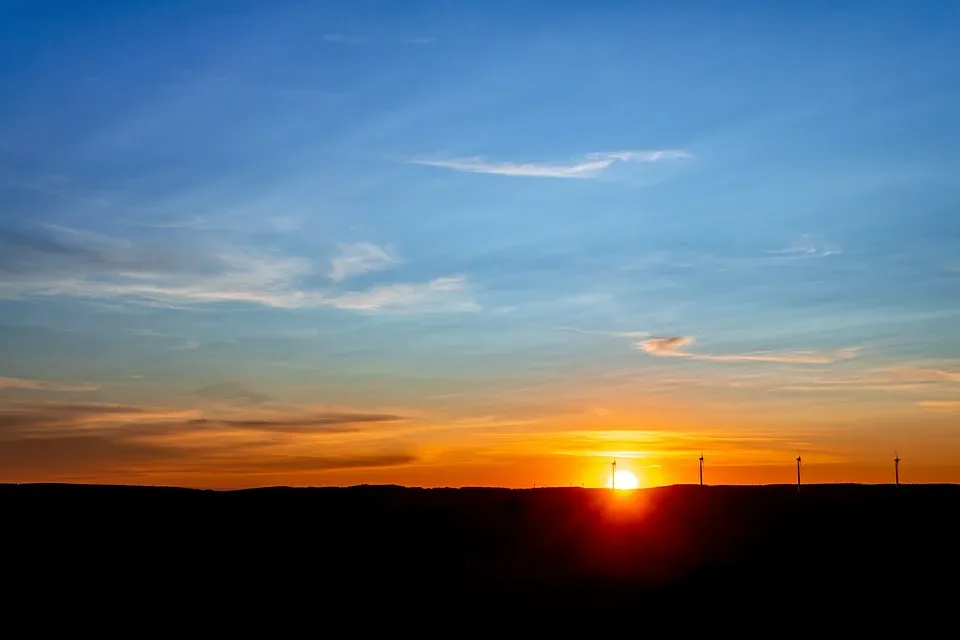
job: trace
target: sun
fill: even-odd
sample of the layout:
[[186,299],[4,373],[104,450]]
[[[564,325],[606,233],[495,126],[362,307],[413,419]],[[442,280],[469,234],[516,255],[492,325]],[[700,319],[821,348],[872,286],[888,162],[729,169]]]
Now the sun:
[[638,480],[635,474],[626,470],[617,470],[614,474],[615,489],[619,490],[636,489],[639,485]]

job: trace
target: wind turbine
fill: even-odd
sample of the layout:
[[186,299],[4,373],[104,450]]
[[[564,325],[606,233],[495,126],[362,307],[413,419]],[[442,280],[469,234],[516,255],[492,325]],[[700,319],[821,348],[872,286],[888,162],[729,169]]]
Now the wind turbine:
[[701,454],[699,458],[699,482],[700,486],[703,486],[703,475],[704,457],[701,449]]
[[799,493],[801,484],[801,468],[802,458],[798,449],[798,455],[796,459],[797,467],[797,489]]
[[899,486],[899,463],[901,459],[896,451],[894,460],[895,464],[895,482],[896,486]]
[[616,463],[615,459],[612,463],[611,489],[615,491],[616,473]]

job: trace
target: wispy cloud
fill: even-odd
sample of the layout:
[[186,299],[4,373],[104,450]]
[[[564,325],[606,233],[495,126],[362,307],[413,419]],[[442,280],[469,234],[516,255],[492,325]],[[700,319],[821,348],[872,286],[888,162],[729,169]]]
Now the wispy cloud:
[[0,390],[20,390],[39,391],[62,392],[90,392],[99,390],[102,387],[98,384],[73,384],[57,382],[52,382],[12,377],[0,377]]
[[294,215],[264,215],[258,211],[244,212],[231,211],[219,216],[197,216],[182,218],[168,218],[144,221],[140,220],[130,223],[135,227],[160,230],[184,230],[223,233],[241,233],[254,234],[266,231],[281,234],[298,231],[303,226],[303,217]]
[[155,423],[168,420],[182,420],[184,415],[180,413],[150,411],[134,406],[87,402],[16,402],[0,404],[0,439],[30,435],[35,436],[43,435],[52,430],[65,429],[75,432],[83,431],[89,427],[97,427],[122,423],[130,424],[144,422]]
[[954,371],[945,369],[914,367],[900,367],[891,372],[900,379],[919,382],[951,382],[960,383],[960,371]]
[[299,433],[320,430],[327,432],[348,432],[357,430],[359,425],[371,423],[396,422],[402,420],[401,416],[386,414],[334,413],[326,413],[293,418],[255,419],[214,419],[202,418],[189,421],[189,426],[216,426],[240,429],[293,433]]
[[811,351],[777,352],[771,352],[767,351],[742,354],[701,354],[688,352],[684,348],[693,343],[694,339],[688,336],[674,336],[647,339],[636,344],[638,349],[655,356],[666,357],[677,357],[720,362],[756,362],[798,364],[828,364],[843,360],[848,360],[854,358],[857,350],[851,348],[838,350],[830,353],[819,353]]
[[333,280],[338,282],[353,276],[390,268],[400,263],[399,259],[389,253],[384,249],[372,243],[361,242],[361,243],[342,244],[338,245],[340,253],[331,260],[331,267],[328,275]]
[[866,391],[871,392],[877,391],[905,393],[911,394],[955,391],[954,385],[960,382],[960,372],[943,369],[901,365],[890,367],[876,368],[848,373],[838,377],[832,374],[827,376],[824,370],[807,369],[801,377],[790,380],[788,384],[779,388],[792,391],[847,394]]
[[250,389],[238,383],[225,382],[205,386],[195,390],[190,395],[203,400],[219,401],[242,406],[266,403],[272,400],[270,396]]
[[406,311],[410,310],[425,311],[473,311],[480,308],[469,294],[467,278],[461,276],[437,278],[422,284],[393,284],[374,287],[366,291],[348,292],[330,298],[327,303],[338,308],[368,312],[382,310]]
[[840,248],[832,245],[827,245],[816,242],[810,235],[805,234],[790,246],[783,249],[769,251],[768,253],[786,257],[823,257],[842,253]]
[[[129,479],[141,474],[152,476],[195,474],[206,476],[297,473],[366,467],[396,466],[416,462],[414,455],[368,438],[363,427],[390,429],[405,418],[399,415],[344,411],[320,411],[301,413],[256,412],[253,417],[228,416],[208,418],[196,412],[90,403],[32,403],[5,403],[0,410],[0,470],[25,474],[45,473],[44,477],[67,477],[79,473],[100,473],[104,477]],[[248,415],[252,409],[245,407],[242,415]]]
[[363,36],[346,35],[337,33],[328,33],[323,35],[323,40],[328,43],[334,44],[355,45],[362,45],[370,43],[370,39]]
[[929,400],[917,402],[918,406],[925,408],[948,410],[960,409],[960,400]]
[[644,331],[628,331],[622,332],[593,330],[564,326],[556,326],[555,329],[559,331],[565,331],[590,335],[597,335],[618,338],[623,338],[636,339],[648,337],[651,333]]
[[447,168],[465,172],[531,177],[566,178],[595,178],[615,163],[654,163],[693,157],[683,150],[648,150],[646,151],[624,151],[591,153],[574,162],[544,164],[488,161],[480,157],[473,157],[449,160],[435,159],[409,159],[408,163]]
[[[279,255],[221,246],[151,245],[79,230],[48,226],[43,233],[0,233],[0,298],[68,296],[96,299],[114,299],[156,306],[179,307],[218,303],[246,303],[279,308],[330,307],[368,311],[393,310],[415,311],[420,304],[427,305],[430,311],[476,308],[476,303],[468,296],[466,276],[442,277],[425,282],[383,285],[360,291],[336,292],[307,285],[319,274],[312,261],[298,256]],[[397,259],[374,245],[345,245],[341,255],[334,259],[328,274],[336,280],[396,264]]]

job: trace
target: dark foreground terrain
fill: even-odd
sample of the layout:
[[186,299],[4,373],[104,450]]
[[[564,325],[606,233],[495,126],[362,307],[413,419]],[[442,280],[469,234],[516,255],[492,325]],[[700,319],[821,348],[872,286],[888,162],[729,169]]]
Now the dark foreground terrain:
[[512,490],[373,487],[299,489],[277,488],[227,492],[141,487],[57,485],[0,485],[5,582],[19,594],[97,601],[119,611],[129,604],[163,607],[200,601],[208,614],[227,606],[233,613],[278,606],[318,616],[363,609],[366,622],[376,622],[377,612],[400,605],[411,611],[440,613],[466,608],[491,614],[515,609],[602,610],[703,613],[722,607],[728,615],[801,615],[805,620],[864,617],[874,621],[914,614],[928,621],[953,611],[959,602],[960,486],[900,486],[824,485],[803,487],[705,487],[681,486],[613,494],[606,490],[562,489]]

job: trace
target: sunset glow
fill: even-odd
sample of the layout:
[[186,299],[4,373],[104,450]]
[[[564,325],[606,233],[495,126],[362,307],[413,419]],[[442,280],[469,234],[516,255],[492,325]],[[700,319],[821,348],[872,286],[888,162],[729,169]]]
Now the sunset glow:
[[572,3],[478,3],[470,11],[381,4],[278,2],[204,4],[168,13],[151,3],[59,3],[59,9],[4,8],[0,20],[16,42],[5,58],[0,141],[0,482],[100,482],[227,488],[267,485],[608,486],[612,459],[624,465],[616,488],[698,483],[701,451],[706,484],[793,484],[798,449],[806,482],[893,482],[895,451],[902,483],[960,482],[960,187],[960,128],[956,124],[960,37],[907,11],[874,34],[853,12],[828,20],[794,2],[790,19],[761,3],[741,17],[703,3],[702,12],[628,2],[574,9]]
[[635,474],[626,470],[617,470],[614,475],[613,481],[617,490],[626,490],[637,489],[639,486],[638,480]]

